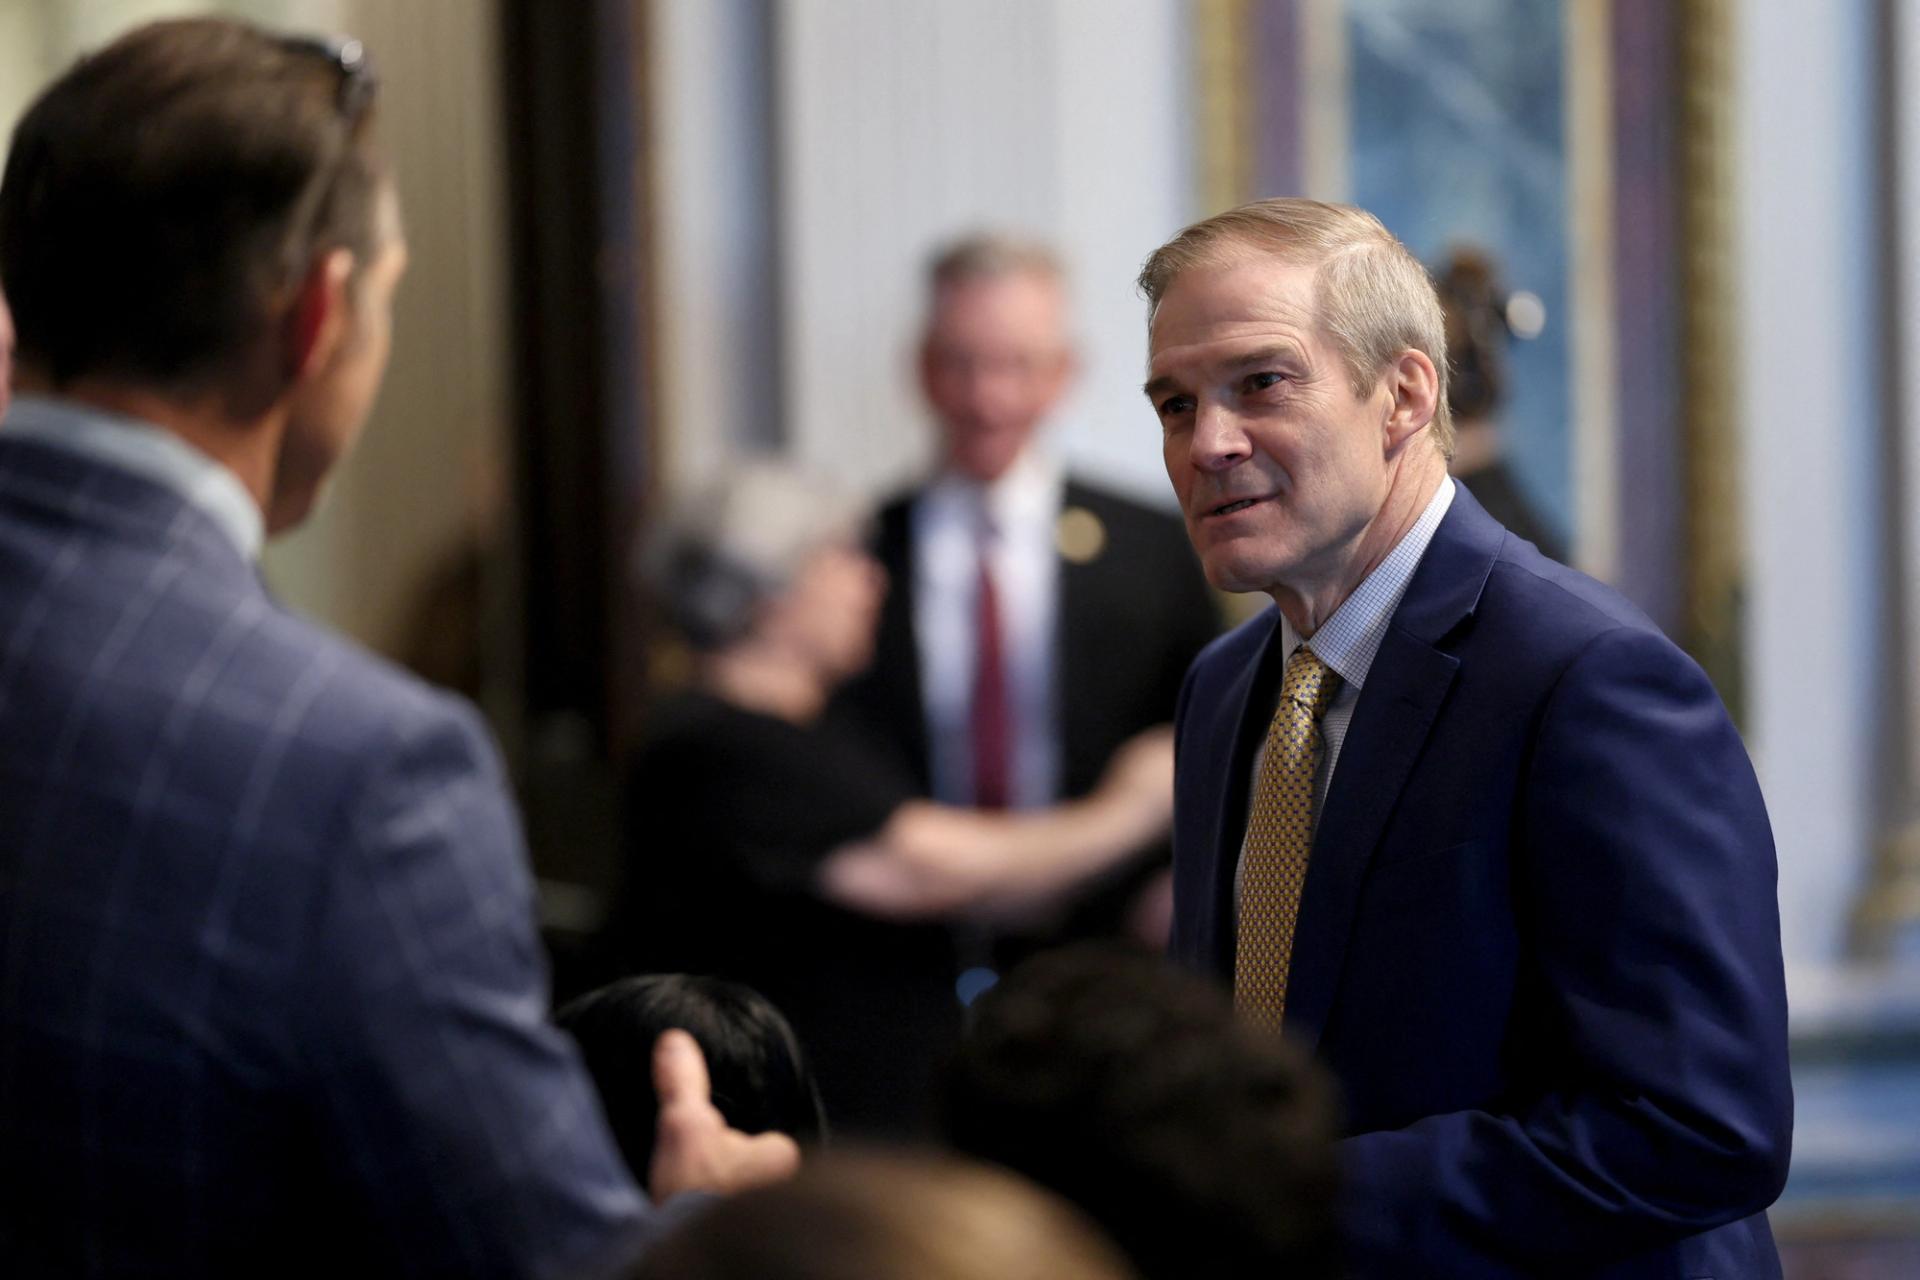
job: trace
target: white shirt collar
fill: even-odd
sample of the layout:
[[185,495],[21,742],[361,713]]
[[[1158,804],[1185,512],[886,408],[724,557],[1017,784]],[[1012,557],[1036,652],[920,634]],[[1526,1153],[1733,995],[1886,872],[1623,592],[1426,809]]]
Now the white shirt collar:
[[15,399],[1,432],[8,438],[31,439],[131,473],[169,490],[207,515],[248,561],[257,560],[264,542],[264,519],[252,495],[230,470],[174,434],[155,425],[63,399],[23,393]]
[[[1357,692],[1363,685],[1386,632],[1420,562],[1455,495],[1455,482],[1447,476],[1417,520],[1394,548],[1314,634],[1310,641],[1313,652],[1342,678],[1344,684]],[[1290,655],[1303,639],[1282,613],[1281,620],[1283,652]]]
[[964,506],[972,513],[985,514],[1000,531],[1041,524],[1050,529],[1059,512],[1064,472],[1058,461],[1042,448],[1030,447],[998,478],[987,485],[950,471],[942,472],[929,487],[927,499],[937,507]]

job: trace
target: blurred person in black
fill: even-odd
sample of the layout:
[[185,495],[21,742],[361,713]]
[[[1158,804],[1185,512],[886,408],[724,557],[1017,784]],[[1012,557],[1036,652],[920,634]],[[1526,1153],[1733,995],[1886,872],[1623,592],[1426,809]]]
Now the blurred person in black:
[[1565,543],[1540,514],[1506,460],[1499,415],[1507,397],[1507,343],[1516,336],[1533,337],[1531,325],[1517,334],[1514,319],[1517,297],[1506,291],[1492,257],[1475,248],[1456,248],[1435,275],[1435,286],[1442,305],[1449,362],[1448,401],[1455,431],[1455,450],[1449,469],[1494,519],[1556,561],[1568,562]]
[[1149,955],[1085,945],[1032,958],[982,997],[945,1091],[945,1130],[954,1147],[966,1155],[1004,1165],[1061,1194],[1093,1216],[1149,1280],[1288,1278],[1314,1280],[1340,1274],[1335,1212],[1337,1118],[1331,1083],[1292,1046],[1237,1019],[1227,997],[1212,985]]
[[925,801],[899,758],[823,714],[832,691],[867,664],[886,579],[859,543],[863,526],[854,507],[788,468],[757,462],[736,467],[669,521],[651,563],[662,604],[695,653],[694,686],[654,707],[631,777],[626,885],[611,920],[608,950],[630,970],[717,974],[759,988],[791,1019],[812,1056],[832,1123],[858,1133],[909,1133],[926,1125],[935,1067],[958,1036],[957,965],[951,922],[994,919],[1042,906],[1167,831],[1171,809],[1171,761],[1164,730],[1150,731],[1117,752],[1105,781],[1083,800],[1016,815],[969,810]]
[[752,1135],[772,1131],[788,1134],[804,1147],[819,1144],[827,1133],[822,1101],[805,1052],[790,1023],[767,999],[749,987],[713,978],[683,974],[655,974],[621,979],[571,1001],[555,1015],[555,1022],[577,1042],[624,1160],[637,1181],[646,1182],[655,1152],[659,1101],[653,1082],[653,1050],[662,1033],[677,1027],[693,1036],[707,1062],[712,1102],[733,1129]]
[[[1048,450],[1042,432],[1077,375],[1064,270],[1050,248],[1004,235],[981,234],[945,246],[929,267],[927,321],[918,352],[918,379],[938,431],[936,470],[929,481],[883,506],[873,547],[894,586],[881,613],[874,664],[846,688],[839,707],[892,749],[921,793],[944,803],[994,809],[1036,808],[1090,793],[1120,745],[1147,728],[1170,722],[1185,667],[1219,628],[1219,617],[1178,519],[1070,475]],[[1077,887],[1051,918],[1000,931],[999,959],[1012,960],[1039,942],[1118,932],[1133,918],[1154,946],[1164,941],[1164,922],[1152,923],[1167,850],[1162,847]],[[971,937],[978,960],[989,959],[984,939]]]
[[774,1191],[741,1195],[688,1222],[633,1272],[632,1280],[1132,1280],[1134,1273],[1115,1249],[1071,1204],[1007,1171],[947,1156],[841,1152],[808,1163],[794,1181]]

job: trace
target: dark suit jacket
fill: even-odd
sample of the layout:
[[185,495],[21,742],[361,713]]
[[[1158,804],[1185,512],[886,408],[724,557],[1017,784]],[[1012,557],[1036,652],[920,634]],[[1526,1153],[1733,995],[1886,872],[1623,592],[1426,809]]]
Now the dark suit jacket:
[[[1170,721],[1187,665],[1218,630],[1218,615],[1179,519],[1071,478],[1064,489],[1063,509],[1081,507],[1099,519],[1107,534],[1104,550],[1089,562],[1061,561],[1056,692],[1060,704],[1062,796],[1077,797],[1093,789],[1113,751],[1134,733]],[[913,492],[883,507],[874,549],[893,584],[883,607],[872,667],[841,694],[840,706],[905,762],[923,788],[930,788],[930,768],[914,610]]]
[[641,1211],[570,1042],[547,1023],[543,965],[519,829],[490,742],[472,710],[275,605],[247,561],[205,514],[162,487],[67,451],[0,433],[0,1275],[569,1275],[629,1236]]
[[[1761,797],[1744,748],[1705,675],[1623,599],[1510,536],[1462,489],[1419,566],[1362,689],[1318,825],[1296,935],[1287,1011],[1289,1030],[1317,1050],[1344,1083],[1351,1136],[1342,1144],[1358,1258],[1369,1276],[1779,1277],[1779,1265],[1764,1213],[1785,1181],[1792,1119],[1774,853]],[[1230,978],[1233,948],[1232,881],[1245,821],[1252,756],[1274,705],[1283,660],[1272,609],[1216,642],[1194,665],[1178,714],[1175,956],[1187,965]]]

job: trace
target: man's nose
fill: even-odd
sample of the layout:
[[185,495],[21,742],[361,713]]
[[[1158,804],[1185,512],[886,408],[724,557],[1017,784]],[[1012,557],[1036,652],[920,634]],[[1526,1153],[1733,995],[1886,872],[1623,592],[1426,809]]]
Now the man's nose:
[[1252,452],[1250,442],[1237,416],[1223,406],[1203,404],[1196,408],[1194,425],[1190,440],[1190,463],[1198,470],[1213,472],[1228,470],[1247,460]]
[[988,420],[998,420],[1013,412],[1020,399],[1018,379],[1009,373],[995,370],[985,370],[974,373],[966,388],[966,399],[975,416]]

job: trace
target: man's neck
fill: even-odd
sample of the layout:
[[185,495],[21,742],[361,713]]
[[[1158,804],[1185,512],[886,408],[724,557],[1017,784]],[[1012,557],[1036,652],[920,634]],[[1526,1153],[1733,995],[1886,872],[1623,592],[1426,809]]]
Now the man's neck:
[[224,395],[217,391],[194,396],[181,396],[124,384],[83,379],[56,387],[36,373],[18,369],[16,391],[56,398],[144,423],[174,435],[234,474],[263,513],[268,512],[279,439],[285,427],[284,415],[273,411],[248,421],[226,412]]
[[1405,537],[1422,515],[1448,474],[1439,453],[1422,448],[1417,457],[1406,457],[1393,475],[1385,502],[1332,569],[1316,580],[1276,586],[1270,593],[1294,631],[1308,639],[1327,621]]

